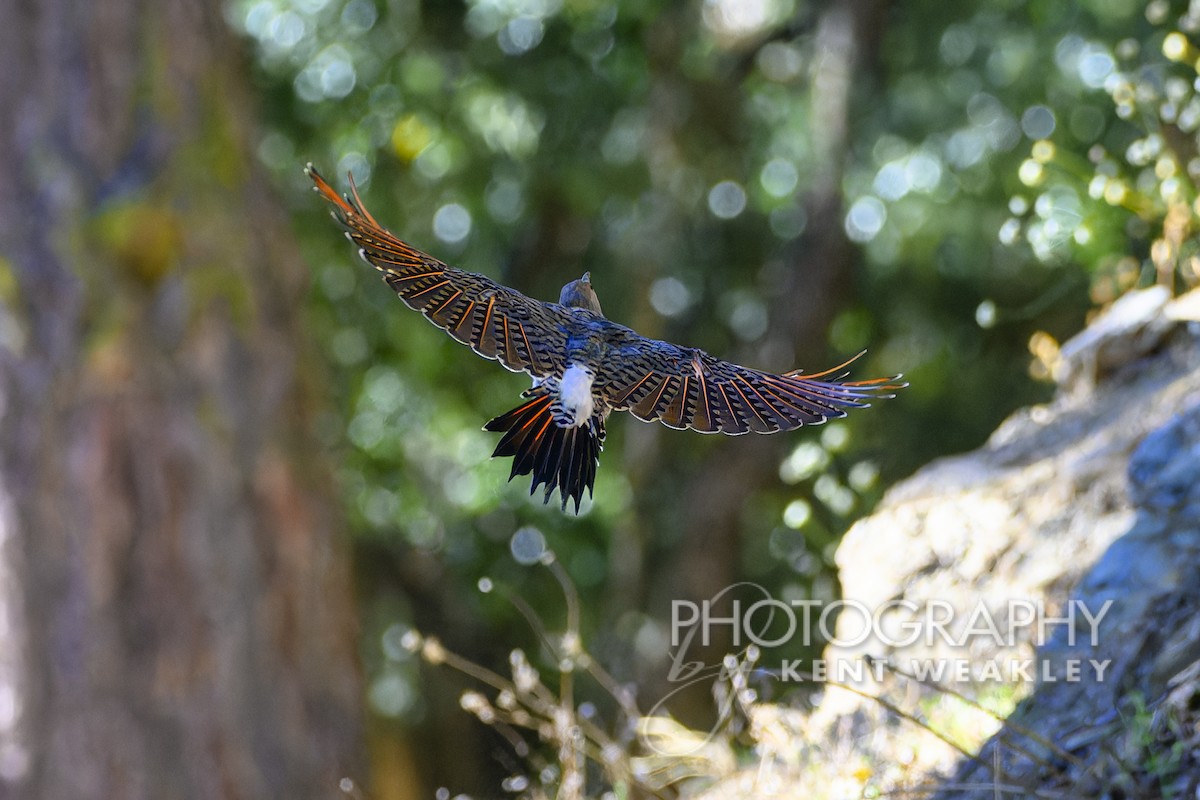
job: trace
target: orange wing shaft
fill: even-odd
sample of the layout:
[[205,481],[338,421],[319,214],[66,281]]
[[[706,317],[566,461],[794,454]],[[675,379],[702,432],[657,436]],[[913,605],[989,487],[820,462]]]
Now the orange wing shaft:
[[325,199],[332,204],[345,216],[354,215],[359,212],[331,187],[310,162],[305,168],[305,172],[313,181],[317,192]]
[[[315,190],[336,208],[344,220],[348,221],[352,217],[356,216],[360,218],[370,226],[386,234],[386,232],[365,207],[359,194],[352,174],[347,174],[351,189],[351,197],[347,198],[339,195],[310,162],[305,166],[305,173],[313,180]],[[348,201],[352,198],[352,203]]]
[[[906,388],[908,384],[901,381],[902,375],[896,375],[888,377],[850,381],[839,380],[835,378],[833,382],[839,385],[849,387],[873,387],[878,391],[888,391]],[[809,381],[818,381],[841,372],[864,355],[868,351],[862,350],[841,364],[816,373],[805,373],[801,370],[794,370],[783,373],[783,377],[792,378]]]

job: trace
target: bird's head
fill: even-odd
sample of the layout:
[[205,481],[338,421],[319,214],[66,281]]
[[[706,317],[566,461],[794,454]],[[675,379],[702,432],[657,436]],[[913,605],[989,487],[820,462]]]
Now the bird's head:
[[561,291],[559,303],[564,306],[584,308],[602,316],[603,314],[598,297],[591,284],[590,272],[585,272],[581,278],[565,285]]

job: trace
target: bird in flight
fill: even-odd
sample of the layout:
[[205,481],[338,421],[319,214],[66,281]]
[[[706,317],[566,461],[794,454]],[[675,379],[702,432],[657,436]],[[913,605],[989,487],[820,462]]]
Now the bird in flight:
[[570,499],[578,513],[585,489],[591,494],[610,413],[623,410],[646,422],[658,421],[671,428],[733,435],[786,431],[844,416],[849,408],[867,407],[872,399],[889,397],[908,384],[897,382],[901,376],[847,382],[844,368],[858,356],[831,370],[807,375],[798,370],[775,374],[734,364],[695,349],[647,338],[605,317],[588,273],[563,287],[558,303],[537,301],[475,273],[454,268],[404,242],[382,227],[365,208],[350,175],[350,195],[340,196],[309,163],[305,170],[362,256],[407,305],[484,358],[495,360],[511,371],[528,373],[534,381],[520,406],[486,423],[485,430],[503,434],[492,455],[514,458],[509,478],[532,473],[531,495],[544,484],[546,504],[557,487],[564,512]]

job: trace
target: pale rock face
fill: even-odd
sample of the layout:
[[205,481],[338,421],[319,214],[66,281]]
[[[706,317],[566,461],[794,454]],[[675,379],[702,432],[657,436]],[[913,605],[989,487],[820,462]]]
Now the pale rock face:
[[[779,795],[816,796],[823,787],[862,784],[845,768],[866,769],[879,792],[901,792],[951,777],[931,800],[993,800],[998,783],[990,769],[1003,764],[1003,780],[1021,798],[1069,787],[1063,797],[1101,796],[1085,784],[1090,775],[1128,775],[1173,745],[1118,723],[1101,727],[1136,697],[1156,716],[1193,720],[1200,683],[1200,335],[1200,297],[1170,300],[1158,290],[1125,299],[1062,348],[1066,379],[1052,403],[1018,411],[979,450],[935,461],[892,488],[871,515],[858,521],[836,548],[843,609],[822,659],[831,678],[856,690],[826,690],[812,712],[758,703],[747,716],[780,716],[766,728],[786,737],[777,752],[805,754],[801,767],[765,758],[708,789],[701,800],[753,796],[769,768],[784,776]],[[932,730],[971,731],[974,761],[914,725],[897,724],[896,715],[874,696],[899,708],[920,708]],[[976,699],[1029,696],[1001,734],[985,741],[1002,724],[947,693],[948,688]],[[1072,755],[1051,773],[1044,766],[1051,750],[1029,749],[1035,735]],[[838,665],[862,665],[868,656],[889,666],[878,679],[870,668],[838,677]],[[1194,793],[1186,768],[1162,778],[1190,798]],[[944,674],[923,682],[892,672],[893,667],[914,676],[923,664]],[[1027,626],[1019,604],[1033,604],[1043,618]],[[764,647],[760,667],[787,662]],[[1074,379],[1087,376],[1087,391]],[[995,621],[995,636],[982,620]]]

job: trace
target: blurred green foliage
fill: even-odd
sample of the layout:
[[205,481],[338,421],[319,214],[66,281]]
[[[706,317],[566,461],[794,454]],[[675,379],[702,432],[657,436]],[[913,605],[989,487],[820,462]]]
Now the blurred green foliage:
[[[383,224],[424,250],[536,296],[555,299],[560,285],[590,269],[608,315],[643,332],[764,366],[793,366],[771,346],[769,305],[785,245],[809,231],[804,197],[828,173],[825,108],[815,103],[820,20],[839,5],[791,0],[490,0],[230,0],[229,18],[253,43],[267,126],[258,154],[288,190],[314,271],[310,317],[329,357],[335,402],[320,434],[341,454],[341,476],[359,545],[374,710],[405,721],[422,717],[415,667],[395,641],[410,620],[485,658],[530,637],[508,603],[474,588],[486,576],[552,616],[554,592],[511,558],[507,542],[523,525],[541,529],[588,600],[584,635],[628,677],[663,655],[663,624],[615,576],[637,563],[670,563],[689,542],[679,527],[679,491],[713,450],[712,441],[668,432],[661,443],[628,419],[612,423],[594,498],[578,520],[525,498],[522,484],[505,485],[509,464],[487,461],[495,439],[480,424],[515,404],[524,380],[477,358],[406,310],[351,253],[308,190],[300,168],[310,158],[332,178],[353,171],[367,204]],[[913,385],[896,400],[788,441],[775,480],[744,500],[741,575],[789,596],[833,597],[832,550],[852,520],[871,509],[886,485],[936,456],[977,446],[1009,411],[1051,394],[1030,376],[1030,339],[1062,340],[1080,328],[1088,308],[1147,281],[1195,284],[1196,129],[1200,128],[1194,18],[1185,3],[1094,0],[1075,3],[971,0],[879,8],[873,43],[854,79],[840,165],[844,234],[860,248],[850,297],[837,309],[824,351],[831,363],[869,346],[862,376],[903,371]]]

